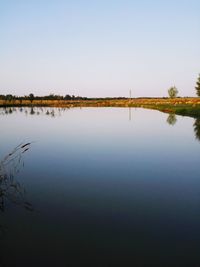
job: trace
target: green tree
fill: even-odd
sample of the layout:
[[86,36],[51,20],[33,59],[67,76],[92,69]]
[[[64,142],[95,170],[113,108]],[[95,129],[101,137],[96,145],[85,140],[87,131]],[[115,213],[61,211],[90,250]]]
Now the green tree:
[[69,95],[67,95],[63,98],[66,100],[71,100],[71,96]]
[[13,100],[13,95],[11,94],[9,94],[5,96],[5,99],[10,102]]
[[168,91],[169,96],[170,98],[174,98],[177,97],[178,93],[178,91],[176,87],[174,86],[172,87],[170,87]]
[[34,94],[30,93],[32,94],[29,94],[29,98],[31,103],[33,102],[34,98]]
[[195,86],[197,96],[199,96],[200,98],[200,73],[196,83],[196,88]]

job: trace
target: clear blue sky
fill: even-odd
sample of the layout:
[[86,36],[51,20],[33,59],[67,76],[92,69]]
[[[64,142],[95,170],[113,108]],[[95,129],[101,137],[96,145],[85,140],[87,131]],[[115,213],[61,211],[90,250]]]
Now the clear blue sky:
[[21,95],[32,93],[42,95],[51,93],[60,94],[72,94],[86,96],[128,96],[130,88],[133,96],[166,96],[168,88],[172,85],[176,85],[181,96],[195,95],[194,87],[200,68],[200,0],[136,0],[81,0],[0,0],[0,93],[10,93]]

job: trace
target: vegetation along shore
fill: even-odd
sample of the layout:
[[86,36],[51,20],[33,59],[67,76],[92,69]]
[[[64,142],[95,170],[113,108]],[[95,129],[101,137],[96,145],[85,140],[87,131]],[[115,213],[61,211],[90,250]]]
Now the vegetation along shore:
[[80,99],[80,97],[75,97],[69,100],[64,98],[56,99],[51,99],[45,98],[39,99],[35,96],[33,100],[28,98],[24,99],[15,98],[9,99],[4,99],[0,98],[0,107],[23,106],[35,106],[58,107],[65,107],[69,108],[76,107],[137,107],[144,108],[153,109],[168,113],[173,113],[179,115],[195,117],[200,117],[200,98],[98,98],[86,98]]

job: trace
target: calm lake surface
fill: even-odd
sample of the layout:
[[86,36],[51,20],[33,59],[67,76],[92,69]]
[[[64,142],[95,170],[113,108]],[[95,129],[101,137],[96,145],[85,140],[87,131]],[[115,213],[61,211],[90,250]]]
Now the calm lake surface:
[[0,194],[0,266],[140,266],[181,266],[195,267],[200,265],[200,143],[198,138],[200,131],[200,123],[192,118],[174,116],[150,110],[121,108],[76,108],[72,109],[40,108],[17,108],[13,109],[0,109],[1,136],[0,141],[0,158],[2,159],[21,143],[32,142],[24,147],[22,152],[17,150],[17,155],[9,165],[3,175],[12,174],[12,182],[18,185],[20,193],[8,190],[2,198]]

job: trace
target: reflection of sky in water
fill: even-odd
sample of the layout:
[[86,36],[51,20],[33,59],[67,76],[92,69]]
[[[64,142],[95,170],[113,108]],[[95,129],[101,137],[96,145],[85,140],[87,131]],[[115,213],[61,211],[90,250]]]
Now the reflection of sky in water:
[[[21,238],[20,246],[26,250],[26,241],[27,235],[32,241],[32,249],[39,253],[40,247],[47,246],[48,239],[57,244],[57,250],[52,244],[48,244],[48,249],[44,250],[44,255],[54,251],[54,256],[64,260],[65,248],[69,249],[70,255],[75,254],[85,258],[86,262],[90,261],[92,257],[101,258],[100,262],[110,257],[111,261],[115,262],[114,255],[121,255],[119,260],[128,259],[133,255],[132,262],[145,262],[143,255],[147,255],[147,262],[164,262],[170,264],[172,257],[176,263],[182,260],[195,263],[198,257],[197,250],[200,238],[199,232],[200,218],[200,180],[199,155],[200,147],[194,135],[193,128],[194,119],[177,116],[177,121],[173,127],[167,123],[168,114],[150,110],[132,109],[130,118],[129,109],[123,108],[77,108],[63,111],[55,110],[55,116],[46,116],[46,108],[41,115],[28,115],[18,110],[8,115],[0,116],[0,120],[2,125],[0,145],[2,155],[23,141],[35,141],[31,146],[31,151],[25,156],[25,167],[19,179],[25,186],[31,200],[40,213],[27,216],[21,211],[12,210],[7,213],[7,224],[11,225],[13,235],[17,238],[20,231],[25,231]],[[16,227],[9,218],[15,218]],[[29,226],[32,230],[32,234],[27,230]],[[156,257],[159,250],[160,260]],[[164,260],[167,249],[168,257]],[[8,240],[13,238],[10,233]],[[94,256],[89,256],[91,251]],[[13,244],[12,250],[16,249]]]

